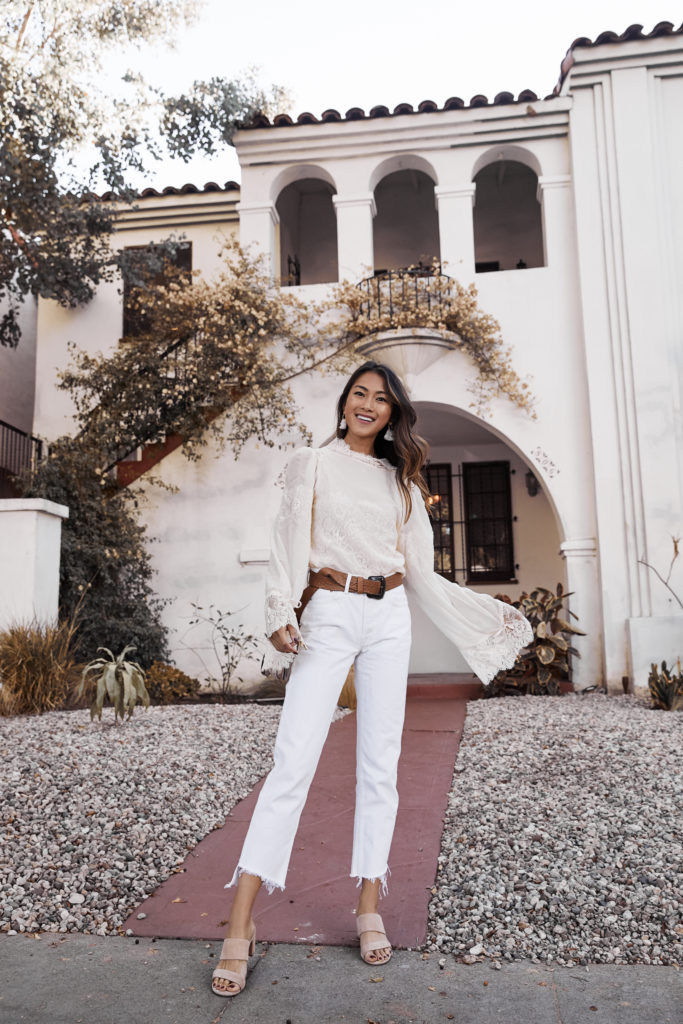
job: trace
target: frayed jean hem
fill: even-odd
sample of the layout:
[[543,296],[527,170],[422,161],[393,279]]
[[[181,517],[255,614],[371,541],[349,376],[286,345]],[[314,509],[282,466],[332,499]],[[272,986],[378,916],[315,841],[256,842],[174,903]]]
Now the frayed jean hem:
[[285,885],[263,876],[262,876],[259,871],[251,868],[238,865],[231,881],[223,887],[227,889],[237,884],[239,878],[242,874],[247,873],[259,877],[263,885],[266,887],[268,894],[272,894],[275,889],[284,891]]
[[352,874],[350,877],[357,878],[357,883],[356,888],[361,887],[364,878],[372,883],[379,881],[380,883],[380,897],[388,895],[388,875],[391,874],[389,866],[386,870],[381,876],[367,878],[367,876],[361,876]]

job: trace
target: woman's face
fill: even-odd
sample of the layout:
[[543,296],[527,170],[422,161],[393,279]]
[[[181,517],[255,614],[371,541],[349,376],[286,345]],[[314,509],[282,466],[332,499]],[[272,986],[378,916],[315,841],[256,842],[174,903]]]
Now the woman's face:
[[379,373],[368,371],[359,376],[350,391],[344,407],[344,414],[348,428],[347,436],[355,437],[363,440],[374,439],[377,435],[389,422],[392,412],[392,403],[383,378]]

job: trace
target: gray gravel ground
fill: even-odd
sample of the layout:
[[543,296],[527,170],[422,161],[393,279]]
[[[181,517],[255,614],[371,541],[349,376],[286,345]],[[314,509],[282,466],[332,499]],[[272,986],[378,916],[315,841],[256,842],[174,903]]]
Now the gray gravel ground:
[[486,958],[567,964],[606,963],[679,964],[683,947],[683,788],[681,776],[683,714],[652,711],[638,698],[573,695],[565,698],[511,697],[470,703],[450,795],[436,884],[429,911],[428,951],[453,952],[467,963]]
[[105,709],[102,723],[90,723],[88,710],[0,720],[0,756],[3,766],[0,787],[0,929],[112,933],[141,900],[180,865],[189,850],[211,830],[221,826],[228,812],[272,766],[272,749],[281,711],[278,705],[245,704],[138,708],[130,720],[115,728],[112,709]]
[[[515,697],[470,703],[447,812],[425,951],[454,954],[465,962],[527,959],[559,964],[612,963],[677,964],[682,943],[681,714],[653,712],[635,698],[592,696],[557,698]],[[0,930],[114,933],[132,910],[181,864],[189,849],[224,820],[227,813],[270,768],[280,706],[246,705],[138,709],[130,721],[115,729],[111,712],[103,725],[90,723],[87,711],[0,720]]]

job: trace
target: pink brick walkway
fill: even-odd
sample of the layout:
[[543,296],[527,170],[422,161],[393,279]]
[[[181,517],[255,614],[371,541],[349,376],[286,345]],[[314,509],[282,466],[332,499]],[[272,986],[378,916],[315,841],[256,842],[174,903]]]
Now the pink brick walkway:
[[[479,694],[472,677],[438,677],[413,677],[410,682],[398,775],[399,811],[390,857],[389,892],[379,903],[394,947],[415,947],[426,938],[427,906],[436,873],[445,808],[466,711],[466,700]],[[342,945],[357,943],[354,913],[359,892],[350,872],[355,792],[355,713],[332,724],[301,819],[290,862],[285,892],[260,890],[255,907],[257,940]],[[188,856],[181,872],[174,874],[135,910],[123,926],[138,936],[222,939],[234,889],[224,890],[234,870],[263,779],[250,794],[233,809],[222,828],[209,834]],[[136,918],[141,911],[148,915],[143,921]]]

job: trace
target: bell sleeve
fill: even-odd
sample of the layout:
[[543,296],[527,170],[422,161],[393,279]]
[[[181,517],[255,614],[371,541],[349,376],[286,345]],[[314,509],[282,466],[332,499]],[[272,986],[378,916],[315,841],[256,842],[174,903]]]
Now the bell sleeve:
[[405,585],[408,592],[443,633],[460,651],[476,675],[486,684],[501,670],[514,666],[518,652],[532,641],[533,633],[529,622],[519,610],[486,594],[474,592],[444,578],[434,571],[434,545],[431,521],[419,489],[412,484],[412,508],[410,517],[402,526],[399,533],[399,547],[405,558]]
[[265,620],[267,637],[280,628],[290,623],[297,627],[295,609],[300,603],[301,594],[306,586],[310,551],[312,515],[316,468],[316,454],[313,448],[300,448],[295,451],[287,464],[285,472],[284,490],[279,508],[271,533],[271,551],[266,576]]

